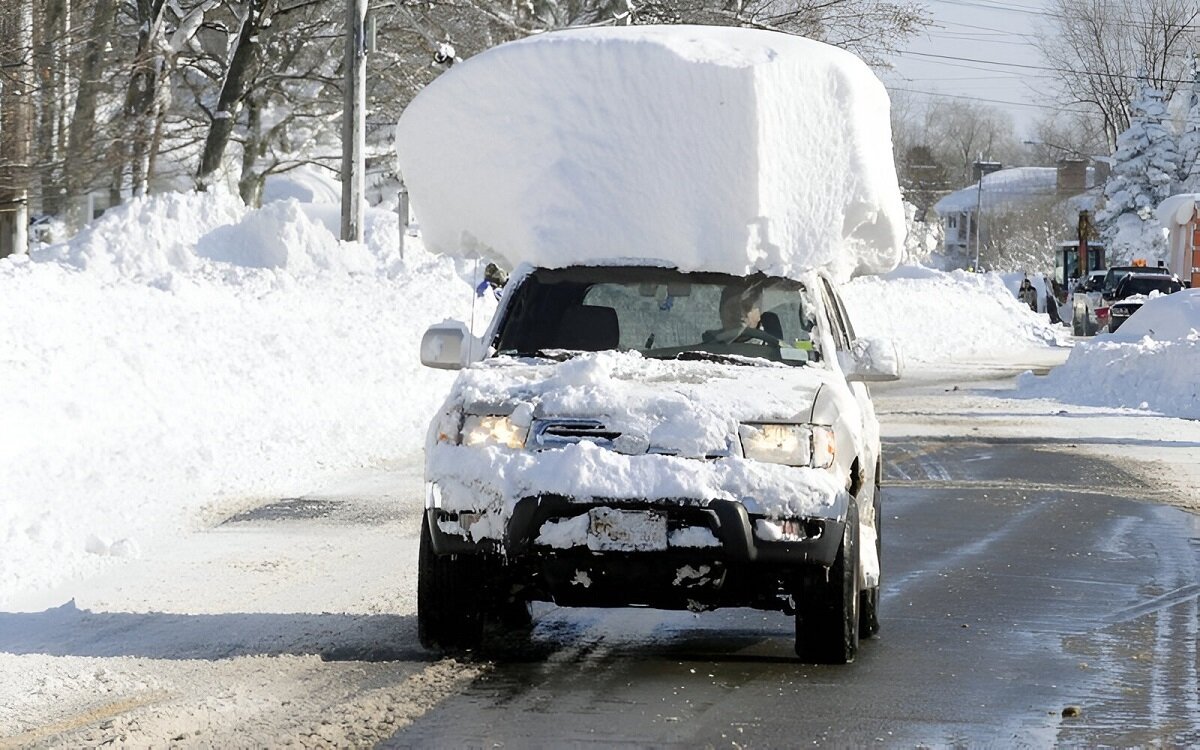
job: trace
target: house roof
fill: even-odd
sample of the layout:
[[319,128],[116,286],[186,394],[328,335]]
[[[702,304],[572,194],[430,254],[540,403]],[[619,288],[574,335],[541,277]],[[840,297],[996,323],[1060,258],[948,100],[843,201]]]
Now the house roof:
[[[934,206],[935,212],[942,216],[953,213],[973,212],[978,204],[989,210],[1017,207],[1056,195],[1058,170],[1054,167],[1017,167],[997,171],[983,176],[981,188],[978,182],[944,196]],[[1093,168],[1088,167],[1085,182],[1088,189],[1094,185],[1095,176]]]

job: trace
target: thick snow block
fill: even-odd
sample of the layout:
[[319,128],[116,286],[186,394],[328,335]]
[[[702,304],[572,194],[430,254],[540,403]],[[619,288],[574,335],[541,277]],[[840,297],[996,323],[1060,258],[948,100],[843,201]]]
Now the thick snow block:
[[404,112],[396,129],[399,164],[428,247],[439,252],[477,254],[547,267],[632,260],[741,274],[756,270],[790,276],[821,266],[838,276],[890,270],[899,260],[903,242],[904,216],[892,157],[888,98],[881,83],[863,62],[848,52],[810,40],[760,30],[682,26],[572,30],[550,33],[496,47],[452,68],[423,90]]

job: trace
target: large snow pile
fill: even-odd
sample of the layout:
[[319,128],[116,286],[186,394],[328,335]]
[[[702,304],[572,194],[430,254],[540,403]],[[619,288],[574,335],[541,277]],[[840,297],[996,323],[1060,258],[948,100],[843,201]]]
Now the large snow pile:
[[551,267],[610,259],[652,259],[684,269],[793,275],[808,267],[825,266],[838,276],[892,269],[902,254],[905,221],[892,158],[888,99],[883,86],[863,62],[843,50],[789,35],[748,29],[675,26],[558,31],[495,47],[453,68],[428,86],[407,108],[396,129],[399,161],[429,248],[445,253],[475,253]]
[[1000,274],[974,274],[961,271],[945,272],[918,266],[903,266],[884,276],[859,278],[844,286],[843,294],[856,335],[889,338],[898,343],[906,362],[935,363],[969,359],[1007,358],[1017,352],[1058,345],[1067,332],[1062,327],[1052,325],[1046,315],[1036,313],[1017,300]]
[[1114,334],[1102,335],[1076,346],[1066,363],[1041,378],[1026,373],[1019,382],[1021,393],[1031,397],[1046,397],[1082,405],[1123,407],[1149,410],[1176,417],[1200,419],[1200,382],[1196,375],[1200,370],[1200,290],[1186,290],[1175,294],[1152,297]]
[[113,210],[70,242],[0,261],[0,596],[0,603],[18,591],[39,587],[169,539],[173,534],[254,502],[304,491],[317,475],[395,458],[418,449],[426,426],[453,378],[419,366],[418,343],[423,327],[447,317],[469,318],[473,267],[434,257],[417,246],[399,258],[395,214],[378,210],[369,215],[367,244],[339,243],[320,208],[285,202],[248,212],[236,197],[191,194],[160,196]]

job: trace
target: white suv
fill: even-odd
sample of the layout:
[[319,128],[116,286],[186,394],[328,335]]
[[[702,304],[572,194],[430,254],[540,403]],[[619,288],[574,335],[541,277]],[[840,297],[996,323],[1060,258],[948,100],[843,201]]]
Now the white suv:
[[433,325],[421,343],[425,365],[463,370],[429,432],[426,457],[427,501],[421,539],[418,610],[419,638],[426,647],[445,650],[476,649],[488,633],[528,626],[530,600],[550,601],[563,606],[647,606],[698,611],[720,607],[747,607],[796,613],[796,651],[805,662],[844,663],[854,660],[860,638],[877,632],[880,583],[880,447],[876,417],[864,381],[896,379],[900,365],[895,348],[886,342],[857,339],[833,284],[816,271],[797,280],[755,274],[745,277],[643,265],[520,269],[508,283],[496,315],[483,338],[473,338],[461,322]]

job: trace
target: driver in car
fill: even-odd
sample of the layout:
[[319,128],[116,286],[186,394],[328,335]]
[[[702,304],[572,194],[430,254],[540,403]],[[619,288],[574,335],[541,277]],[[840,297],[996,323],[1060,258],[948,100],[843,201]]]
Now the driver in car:
[[760,326],[764,321],[762,310],[762,284],[752,283],[748,285],[732,284],[722,290],[719,306],[721,326],[719,330],[704,332],[703,339],[707,342],[714,341],[728,343],[754,342],[779,345],[780,341],[778,333],[772,331],[766,326]]

